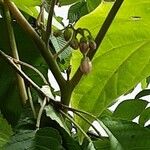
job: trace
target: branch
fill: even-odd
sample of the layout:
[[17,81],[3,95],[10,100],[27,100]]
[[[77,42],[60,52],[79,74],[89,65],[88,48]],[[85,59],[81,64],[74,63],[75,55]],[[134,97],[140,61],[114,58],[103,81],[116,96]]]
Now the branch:
[[29,82],[36,91],[44,97],[47,96],[45,94],[36,83],[35,83],[21,70],[14,62],[12,58],[7,55],[2,51],[0,49],[0,56],[14,69],[24,80]]
[[79,113],[75,111],[74,112],[75,114],[81,118],[91,126],[95,131],[98,135],[100,138],[101,136],[100,132],[96,129],[96,128],[89,120]]
[[78,124],[69,116],[61,110],[60,109],[60,113],[62,113],[62,115],[63,115],[77,127],[82,134],[86,137],[89,142],[92,142],[90,138]]
[[44,2],[42,0],[42,3],[40,7],[40,11],[38,16],[36,20],[36,26],[39,27],[41,26],[41,22],[43,27],[44,25]]
[[7,64],[8,62],[9,66],[13,68],[19,75],[33,87],[38,93],[39,94],[41,95],[39,96],[46,97],[48,99],[47,103],[48,101],[51,105],[56,106],[56,107],[61,105],[61,103],[56,101],[53,99],[47,96],[36,83],[33,82],[32,79],[29,78],[18,66],[14,63],[14,59],[11,57],[7,55],[2,51],[0,49],[0,55],[6,62]]
[[42,103],[41,107],[38,114],[36,126],[39,130],[41,118],[44,108],[46,104],[47,100],[45,97]]
[[30,87],[27,87],[27,91],[30,104],[33,114],[35,120],[36,118],[36,114],[35,107],[34,106],[32,97]]
[[73,113],[78,112],[86,115],[89,116],[95,120],[97,120],[97,117],[93,115],[92,114],[85,111],[73,108],[70,107],[66,105],[60,104],[58,102],[58,106],[62,108],[60,109],[67,109],[68,111],[72,111]]
[[45,60],[53,74],[60,87],[60,89],[63,89],[63,87],[65,84],[65,80],[62,75],[60,70],[56,62],[53,58],[53,56],[50,50],[46,47],[45,43],[44,43],[36,32],[32,27],[27,21],[24,17],[20,12],[14,3],[9,0],[4,0],[4,1],[7,5],[11,12],[13,16],[21,27],[24,29],[33,40],[40,51],[41,54]]
[[46,30],[45,40],[45,44],[48,45],[48,42],[51,34],[52,26],[52,20],[54,12],[54,8],[57,1],[58,0],[51,0],[51,2],[48,16],[48,20]]
[[[11,54],[12,52],[13,57],[19,60],[19,56],[16,44],[14,32],[12,25],[12,21],[9,10],[6,4],[3,4],[3,10],[5,22],[6,23],[7,35],[9,43],[11,50]],[[22,78],[17,74],[16,75],[18,84],[19,94],[23,105],[24,103],[25,105],[27,98],[27,96],[25,84]],[[18,66],[20,69],[22,68],[18,65]]]
[[29,64],[16,59],[11,58],[14,60],[14,63],[22,65],[27,67],[31,69],[37,73],[41,78],[43,80],[44,84],[48,85],[49,83],[48,82],[42,73],[37,69],[36,68]]
[[[89,51],[87,55],[91,60],[92,60],[95,54],[99,48],[108,30],[116,15],[122,4],[124,0],[116,0],[116,1],[110,11],[102,26],[99,31],[95,39],[95,41],[97,45],[97,49],[94,51]],[[81,69],[79,67],[78,69],[71,80],[72,89],[72,91],[79,82],[82,77],[83,73],[79,70]]]

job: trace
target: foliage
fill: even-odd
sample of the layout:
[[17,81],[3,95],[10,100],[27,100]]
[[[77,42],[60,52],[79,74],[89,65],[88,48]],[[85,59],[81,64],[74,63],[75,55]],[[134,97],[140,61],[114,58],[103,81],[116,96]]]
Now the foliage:
[[11,127],[5,119],[2,118],[4,117],[0,116],[0,125],[1,123],[0,130],[0,148],[2,148],[8,141],[10,137],[13,133]]
[[[150,4],[149,0],[142,1],[124,0],[111,1],[105,0],[59,0],[61,1],[53,0],[48,1],[34,0],[23,1],[17,0],[0,0],[0,67],[1,71],[0,78],[0,148],[3,150],[23,150],[27,149],[34,150],[43,150],[47,149],[58,150],[107,150],[150,149],[150,131],[147,123],[150,119],[150,111],[149,102],[143,97],[150,95],[150,89],[144,89],[137,94],[134,99],[128,99],[120,103],[112,113],[109,109],[109,106],[114,104],[119,97],[134,89],[137,84],[141,82],[143,88],[148,87],[149,81],[150,71],[149,67],[150,63],[150,58],[149,51],[150,43],[149,39],[150,35],[149,23],[150,11],[148,7]],[[52,19],[55,15],[54,9],[55,5],[62,6],[69,5],[68,18],[69,24],[62,29],[60,29],[52,23]],[[51,78],[47,77],[48,69],[51,71],[59,87],[57,92],[50,83]],[[106,131],[108,137],[104,137],[99,129],[92,124],[94,120]],[[57,22],[62,26],[62,19],[58,17]],[[137,124],[132,120],[138,117]],[[65,72],[66,80],[61,74]],[[92,131],[88,130],[90,126],[94,129]],[[61,101],[56,101],[58,96]]]

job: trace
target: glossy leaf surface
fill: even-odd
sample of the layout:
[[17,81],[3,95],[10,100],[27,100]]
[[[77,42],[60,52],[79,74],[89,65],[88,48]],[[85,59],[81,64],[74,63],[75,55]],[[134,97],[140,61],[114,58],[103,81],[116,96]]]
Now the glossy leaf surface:
[[36,18],[38,15],[38,11],[36,7],[36,6],[40,6],[41,4],[41,0],[23,0],[25,1],[19,0],[13,0],[13,1],[17,6],[19,9]]
[[148,103],[147,101],[138,99],[137,100],[132,99],[130,100],[126,100],[119,104],[115,110],[112,116],[116,118],[119,118],[124,120],[128,120],[132,121],[132,120],[143,112]]
[[126,121],[118,120],[114,120],[110,118],[103,118],[102,120],[103,124],[101,124],[108,134],[110,139],[111,150],[129,150],[133,149],[140,150],[148,150],[150,147],[150,141],[149,143],[150,136],[150,132],[148,128],[144,128],[139,125],[135,123]]
[[[76,108],[84,110],[92,113],[98,117],[109,104],[110,104],[117,98],[129,90],[133,87],[139,82],[150,74],[150,70],[148,66],[150,65],[150,57],[149,53],[150,41],[149,39],[150,35],[149,21],[150,11],[147,6],[150,5],[149,0],[144,1],[136,1],[126,0],[123,4],[108,32],[96,54],[95,58],[93,60],[93,67],[92,72],[88,75],[83,77],[79,84],[75,89],[72,98],[72,106]],[[107,2],[101,4],[97,9],[88,15],[82,18],[77,22],[76,27],[84,27],[89,29],[95,37],[99,30],[111,7],[113,3]],[[72,73],[73,74],[80,64],[81,56],[78,52],[74,52],[72,60],[72,65],[76,67],[74,67]],[[81,126],[87,129],[79,117],[77,121]]]
[[1,117],[3,116],[0,116],[0,148],[2,148],[9,140],[11,135],[13,134],[11,126],[10,126],[6,120]]
[[43,128],[37,131],[37,133],[35,135],[35,149],[38,150],[47,150],[51,149],[56,150],[61,150],[62,148],[61,144],[62,142],[61,136],[60,136],[58,131],[52,128],[48,127],[47,128]]
[[140,123],[143,127],[147,121],[150,121],[150,107],[149,107],[145,109],[141,114],[139,118],[139,125]]
[[31,130],[32,131],[28,130],[30,131],[26,131],[13,135],[10,140],[8,144],[6,145],[4,150],[18,150],[16,149],[20,150],[24,150],[27,149],[34,150],[33,144],[33,140],[35,133],[35,132]]

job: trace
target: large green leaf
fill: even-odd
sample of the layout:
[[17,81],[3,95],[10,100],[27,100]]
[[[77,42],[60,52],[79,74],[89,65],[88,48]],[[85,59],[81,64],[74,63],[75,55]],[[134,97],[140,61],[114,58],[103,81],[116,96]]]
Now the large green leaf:
[[36,6],[40,6],[42,2],[41,0],[23,0],[25,1],[19,0],[13,0],[13,1],[17,6],[18,8],[32,16],[36,18],[38,15],[38,9],[37,11]]
[[80,0],[59,0],[60,5],[69,5],[74,3]]
[[148,103],[147,101],[138,99],[136,100],[132,99],[130,100],[126,100],[119,104],[115,110],[112,116],[116,118],[118,118],[126,120],[131,120],[132,122],[132,120],[143,112]]
[[80,1],[76,3],[70,7],[68,14],[68,18],[70,23],[74,23],[75,22],[80,18],[88,13],[87,4],[87,3],[83,1],[81,3]]
[[71,6],[68,13],[68,18],[70,23],[71,23],[75,22],[83,16],[89,13],[95,9],[101,2],[101,0],[94,0],[96,1],[91,0],[83,1],[85,0],[81,1],[80,1]]
[[35,6],[39,6],[40,5],[42,1],[40,0],[23,0],[25,1],[19,0],[12,0],[13,2],[19,5],[24,5],[30,7]]
[[5,119],[3,119],[0,115],[0,148],[2,148],[9,140],[9,139],[13,132],[12,133],[12,128],[11,127]]
[[89,12],[93,11],[101,2],[101,0],[94,0],[96,1],[90,0],[85,1],[87,2],[87,7]]
[[139,124],[143,126],[144,126],[146,122],[150,120],[150,107],[149,107],[145,109],[141,114],[139,118]]
[[96,149],[97,150],[110,150],[110,140],[107,138],[104,139],[100,140],[102,139],[98,140],[97,140],[93,142]]
[[[122,6],[115,20],[111,26],[98,51],[93,61],[93,68],[92,72],[88,75],[83,77],[80,82],[75,89],[72,96],[72,106],[76,108],[84,110],[92,113],[98,117],[108,105],[117,98],[121,95],[129,90],[133,87],[139,82],[150,74],[150,68],[149,70],[150,60],[149,50],[150,44],[150,30],[149,26],[150,24],[149,20],[150,14],[150,10],[148,7],[150,4],[149,0],[141,1],[126,0]],[[88,28],[95,37],[113,3],[105,2],[100,5],[95,11],[79,20],[76,27]],[[78,67],[80,63],[81,56],[78,52],[74,52],[72,60],[72,67],[73,65],[72,75]],[[87,129],[85,124],[81,119],[77,118],[77,122],[85,129]]]
[[135,123],[126,121],[118,120],[114,120],[110,118],[103,118],[102,120],[103,124],[101,124],[108,134],[110,139],[111,150],[145,150],[149,150],[150,148],[150,140],[149,142],[150,136],[150,130],[147,128],[142,127],[139,125]]
[[78,141],[77,141],[72,137],[74,136],[70,136],[62,127],[61,129],[60,127],[59,132],[62,138],[62,143],[63,147],[67,150],[81,150],[81,146],[79,145]]
[[61,114],[56,111],[52,106],[49,105],[45,107],[46,115],[47,116],[51,118],[53,120],[54,120],[63,128],[69,133],[69,130],[66,124],[64,119]]
[[[7,119],[7,120],[13,124],[15,124],[19,118],[20,117],[21,109],[22,108],[20,100],[18,91],[16,78],[15,73],[9,65],[5,63],[1,58],[0,61],[0,67],[1,71],[0,76],[0,108],[3,114]],[[38,69],[46,76],[47,74],[47,66],[36,47],[31,38],[14,22],[13,25],[17,44],[20,57],[20,61],[21,60],[28,63],[32,65]],[[11,51],[9,45],[9,43],[7,38],[7,34],[5,26],[3,19],[0,19],[0,49],[6,53],[7,54],[11,55]],[[25,72],[37,83],[40,85],[44,84],[43,83],[42,81],[36,73],[32,71],[28,68],[24,68]]]
[[12,136],[10,140],[5,147],[5,149],[3,150],[23,150],[27,149],[34,150],[33,145],[33,140],[35,135],[35,131],[30,130],[26,131],[28,130],[25,131],[20,133],[18,133]]
[[61,143],[62,145],[62,140],[60,134],[59,136],[59,132],[56,129],[48,127],[47,128],[43,128],[37,131],[36,135],[35,136],[35,149],[38,150],[59,150],[63,149]]

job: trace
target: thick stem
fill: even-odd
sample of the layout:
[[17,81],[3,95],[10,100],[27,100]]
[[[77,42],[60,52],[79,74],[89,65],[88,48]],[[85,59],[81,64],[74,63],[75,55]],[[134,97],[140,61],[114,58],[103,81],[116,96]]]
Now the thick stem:
[[[95,39],[95,41],[97,45],[97,49],[94,51],[89,51],[87,55],[91,60],[92,60],[95,54],[99,48],[108,30],[116,15],[122,4],[124,0],[116,0],[108,15],[99,31]],[[78,69],[71,80],[72,88],[74,89],[79,82],[82,77],[83,73],[79,70],[81,69],[79,67]]]
[[66,81],[66,85],[62,88],[64,89],[61,89],[61,103],[65,105],[69,106],[70,101],[72,92],[71,86],[69,81]]
[[44,42],[43,42],[39,36],[32,27],[27,21],[24,17],[20,12],[13,2],[12,2],[9,0],[4,0],[5,4],[6,3],[10,10],[13,16],[21,27],[24,29],[33,40],[38,48],[41,54],[45,60],[53,74],[61,89],[62,89],[65,83],[65,79],[64,79],[58,66],[56,62],[53,58],[53,56],[51,52],[47,47]]
[[[116,15],[122,4],[124,0],[116,0],[107,17],[98,33],[95,39],[96,45],[97,43],[97,48],[99,48],[108,30],[112,23],[115,18]],[[89,51],[88,55],[90,59],[92,59],[97,51],[98,49],[95,51]]]
[[[9,43],[11,50],[12,56],[18,60],[19,60],[19,56],[16,44],[14,33],[12,25],[12,22],[9,10],[7,6],[8,5],[3,4],[4,10],[4,17],[6,25],[8,35]],[[24,81],[19,74],[16,74],[17,78],[19,93],[22,103],[23,105],[24,103],[25,105],[27,98],[28,100],[27,95],[26,89]],[[20,65],[17,66],[21,69]]]

